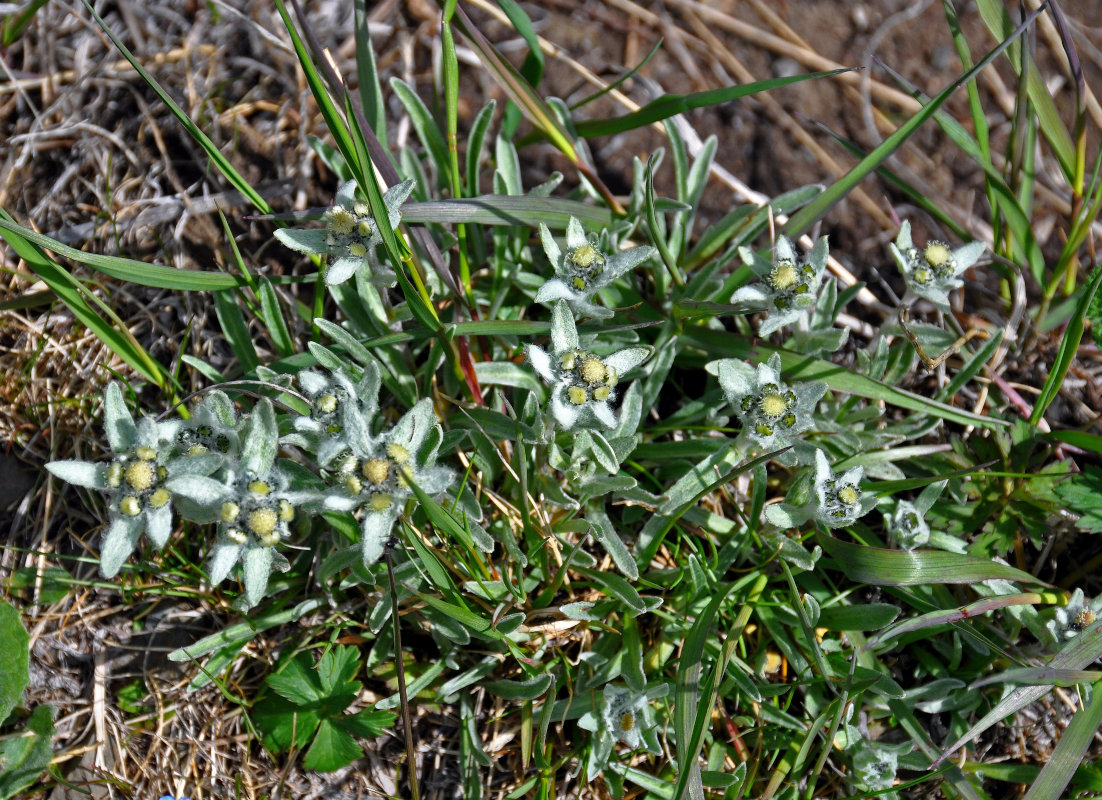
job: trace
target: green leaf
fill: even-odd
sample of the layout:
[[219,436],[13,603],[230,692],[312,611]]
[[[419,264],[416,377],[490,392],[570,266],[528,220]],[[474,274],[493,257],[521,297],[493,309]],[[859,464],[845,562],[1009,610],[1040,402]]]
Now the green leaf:
[[243,313],[238,302],[238,295],[231,291],[220,291],[213,293],[216,314],[221,328],[231,348],[238,359],[242,372],[252,374],[260,363]]
[[1017,581],[1030,585],[1045,584],[1028,573],[998,562],[943,551],[901,551],[855,545],[820,533],[815,540],[835,562],[835,566],[853,580],[872,585],[905,586],[945,583],[968,583],[996,579]]
[[1073,475],[1055,487],[1055,493],[1064,503],[1067,510],[1079,516],[1077,526],[1083,530],[1093,532],[1102,532],[1102,468],[1086,463],[1081,474]]
[[7,602],[0,601],[0,726],[17,705],[21,703],[23,691],[29,680],[29,636],[22,623],[20,613]]
[[344,685],[351,682],[359,670],[360,666],[359,651],[352,646],[338,645],[324,654],[319,663],[317,672],[320,678],[323,691],[330,694],[340,690]]
[[302,765],[307,769],[325,772],[332,772],[363,756],[363,751],[351,736],[330,720],[321,720],[315,738],[306,755]]
[[52,706],[43,704],[36,707],[27,722],[24,735],[17,734],[0,741],[0,800],[5,800],[16,796],[32,785],[49,765],[52,758],[51,739],[55,733],[54,718],[57,710]]
[[634,112],[618,117],[579,121],[575,121],[575,128],[579,136],[586,138],[608,136],[643,127],[695,109],[708,107],[762,92],[812,79],[831,77],[850,71],[851,67],[824,72],[818,72],[772,79],[734,86],[704,91],[686,95],[666,94]]
[[545,673],[522,680],[506,680],[488,681],[483,684],[484,688],[492,694],[508,700],[534,700],[544,695],[554,679],[550,673]]
[[286,699],[300,706],[309,706],[319,701],[326,696],[326,689],[319,680],[318,674],[308,653],[298,653],[284,664],[278,672],[268,675],[264,680],[273,690]]
[[274,345],[280,356],[285,358],[294,354],[296,349],[291,338],[287,324],[283,316],[276,293],[270,280],[265,276],[260,276],[258,287],[263,318]]
[[274,753],[283,752],[293,748],[302,749],[309,743],[320,722],[320,717],[317,711],[296,705],[278,695],[274,696],[265,693],[260,695],[250,715],[261,734],[261,739],[265,748]]
[[844,606],[834,606],[822,608],[816,626],[838,631],[870,631],[882,628],[891,623],[900,613],[900,609],[894,605],[878,603]]
[[331,720],[334,724],[351,735],[362,738],[375,738],[380,736],[393,726],[397,718],[395,712],[385,711],[369,711],[365,710],[351,715],[345,715]]

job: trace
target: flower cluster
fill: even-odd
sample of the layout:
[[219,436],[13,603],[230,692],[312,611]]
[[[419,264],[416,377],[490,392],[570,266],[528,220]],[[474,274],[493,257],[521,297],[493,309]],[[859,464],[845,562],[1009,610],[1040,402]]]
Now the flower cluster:
[[[392,268],[379,263],[375,251],[382,241],[379,221],[372,216],[368,204],[356,198],[356,182],[349,180],[338,189],[335,205],[326,211],[324,217],[326,225],[323,230],[287,228],[277,230],[274,235],[287,247],[303,253],[328,256],[329,262],[324,274],[325,283],[332,285],[343,283],[359,271],[366,270],[372,283],[384,286],[394,286],[397,277]],[[393,230],[401,219],[400,208],[414,188],[414,181],[406,181],[387,190],[383,196],[388,218],[386,222]]]
[[827,528],[836,528],[850,525],[874,507],[878,502],[876,496],[865,495],[860,485],[864,472],[863,467],[852,467],[839,476],[833,471],[825,453],[821,450],[815,449],[814,498],[804,506],[796,507],[784,502],[766,506],[765,516],[768,521],[780,528],[795,528],[812,519]]
[[654,247],[640,246],[606,255],[599,247],[597,237],[587,237],[579,221],[571,216],[565,233],[567,249],[564,255],[545,224],[540,223],[540,237],[545,253],[557,276],[548,281],[538,290],[535,301],[547,305],[564,299],[576,315],[598,319],[611,317],[614,312],[591,302],[591,298],[599,291],[655,254]]
[[728,400],[732,405],[743,426],[743,435],[762,449],[777,449],[792,443],[797,435],[810,428],[813,422],[815,406],[826,392],[826,385],[821,382],[796,384],[790,387],[780,380],[780,356],[775,352],[766,363],[753,366],[735,359],[725,359],[709,363],[706,369],[717,376]]
[[594,734],[595,741],[586,771],[592,778],[600,773],[607,765],[615,743],[620,742],[634,751],[641,750],[656,754],[661,752],[657,738],[657,729],[651,700],[666,695],[668,687],[664,684],[642,691],[608,684],[603,689],[599,707],[584,714],[578,721],[579,727]]
[[1066,605],[1055,609],[1054,618],[1046,623],[1046,627],[1055,641],[1059,642],[1063,640],[1073,638],[1096,622],[1102,615],[1102,595],[1088,601],[1082,589],[1076,588],[1069,597]]
[[949,308],[948,292],[963,285],[958,276],[974,265],[985,250],[983,242],[973,242],[952,251],[946,243],[938,241],[929,242],[921,251],[912,242],[909,222],[905,221],[901,226],[895,242],[890,244],[891,253],[903,275],[910,293],[927,300],[940,310],[948,312]]
[[760,283],[742,287],[733,294],[731,302],[763,309],[767,312],[758,329],[760,335],[765,336],[786,325],[806,319],[816,304],[827,263],[828,249],[826,236],[817,240],[807,259],[801,263],[789,239],[781,235],[776,242],[772,261],[766,260],[747,247],[740,248],[740,257],[761,279]]
[[630,347],[602,357],[580,348],[576,326],[569,307],[564,300],[558,300],[552,312],[550,353],[535,345],[530,345],[527,350],[528,358],[537,373],[553,387],[550,405],[552,414],[562,427],[569,430],[590,415],[609,429],[616,427],[616,416],[610,404],[616,399],[616,386],[623,375],[646,360],[652,351],[649,347]]

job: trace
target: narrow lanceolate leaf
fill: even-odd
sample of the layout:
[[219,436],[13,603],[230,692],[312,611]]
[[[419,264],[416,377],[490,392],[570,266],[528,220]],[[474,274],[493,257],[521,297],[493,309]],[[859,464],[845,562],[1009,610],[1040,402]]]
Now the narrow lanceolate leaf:
[[580,137],[608,136],[643,127],[698,108],[708,107],[743,97],[811,79],[831,77],[851,70],[847,68],[824,72],[818,72],[772,79],[752,83],[720,88],[686,95],[667,94],[631,113],[617,117],[575,122],[575,128]]
[[1102,681],[1094,684],[1091,689],[1091,699],[1088,705],[1075,714],[1051,755],[1027,793],[1024,800],[1057,800],[1066,796],[1063,792],[1080,765],[1102,722]]
[[242,461],[244,468],[261,476],[267,474],[273,463],[278,446],[278,434],[274,412],[270,399],[264,398],[257,405],[250,416],[245,432],[242,456]]
[[935,583],[971,583],[984,580],[1003,579],[1036,585],[1048,585],[1028,573],[998,562],[943,551],[902,551],[860,546],[821,534],[816,537],[817,543],[834,559],[838,568],[852,580],[874,585],[905,586]]
[[1033,593],[1014,594],[985,598],[974,603],[957,608],[935,611],[905,620],[887,629],[868,644],[869,649],[902,634],[929,627],[957,622],[1001,608],[1016,605],[1029,605],[1043,602],[1041,595]]
[[449,224],[474,223],[490,225],[517,226],[536,228],[541,222],[552,229],[564,231],[571,217],[576,218],[593,231],[611,225],[612,217],[608,210],[565,198],[487,194],[471,198],[450,199],[408,203],[402,207],[402,220],[407,223],[432,223]]

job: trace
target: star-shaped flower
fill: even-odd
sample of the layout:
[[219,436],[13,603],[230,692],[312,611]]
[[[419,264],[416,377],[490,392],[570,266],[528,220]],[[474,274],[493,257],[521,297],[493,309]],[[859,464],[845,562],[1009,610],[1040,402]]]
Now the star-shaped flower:
[[591,778],[600,773],[607,765],[615,744],[620,741],[633,751],[642,750],[657,754],[661,752],[657,737],[657,729],[651,700],[666,695],[668,688],[665,684],[642,691],[635,691],[626,687],[618,687],[610,684],[605,686],[598,708],[585,713],[578,721],[579,727],[594,733],[596,740],[590,754],[587,772]]
[[1068,599],[1066,606],[1055,608],[1055,618],[1047,622],[1046,627],[1057,643],[1074,637],[1094,623],[1102,614],[1102,595],[1088,601],[1082,589],[1076,588]]
[[535,301],[549,306],[559,300],[565,300],[576,315],[596,319],[612,317],[613,312],[609,309],[593,304],[590,299],[603,288],[653,255],[657,251],[651,246],[639,246],[607,255],[599,249],[597,237],[587,237],[579,220],[571,217],[567,223],[566,238],[567,251],[563,253],[546,225],[540,222],[540,236],[543,247],[556,275],[539,289]]
[[942,311],[949,312],[949,301],[948,292],[963,285],[958,276],[975,264],[986,248],[986,244],[976,241],[953,250],[945,243],[938,241],[929,242],[921,252],[912,243],[909,221],[903,221],[895,242],[890,244],[890,250],[902,273],[909,291],[914,295],[926,299]]
[[225,579],[238,561],[242,561],[245,590],[244,603],[245,608],[255,606],[264,597],[271,569],[285,570],[288,566],[287,560],[274,548],[289,535],[289,523],[294,519],[297,508],[319,499],[314,492],[292,490],[290,477],[275,464],[279,443],[274,410],[270,400],[263,398],[249,415],[244,429],[241,460],[225,467],[216,497],[213,491],[210,499],[217,502],[218,539],[212,550],[208,567],[212,585],[217,585]]
[[310,415],[297,417],[293,424],[298,433],[285,437],[284,442],[305,447],[315,453],[319,464],[328,464],[339,453],[348,451],[348,440],[363,437],[367,433],[358,429],[376,416],[378,408],[378,395],[381,379],[378,366],[371,361],[365,366],[360,380],[354,381],[350,373],[342,369],[324,373],[305,369],[297,374],[298,384],[311,403]]
[[815,407],[826,391],[826,384],[821,382],[786,384],[780,380],[780,356],[775,352],[766,363],[753,366],[737,359],[723,359],[706,364],[706,369],[717,376],[727,398],[743,425],[743,435],[763,449],[779,449],[792,443],[797,435],[810,428],[813,424]]
[[54,475],[70,483],[103,492],[109,496],[108,507],[110,525],[101,544],[100,567],[104,577],[113,577],[136,547],[141,535],[144,531],[157,549],[164,546],[172,532],[172,503],[177,498],[202,499],[205,490],[217,486],[218,482],[205,476],[216,470],[223,460],[221,455],[176,455],[176,438],[179,422],[158,422],[145,416],[135,422],[127,408],[119,385],[111,382],[106,389],[104,397],[104,423],[108,440],[114,456],[110,462],[100,463],[72,460],[50,462],[45,467]]
[[898,500],[893,514],[884,514],[884,525],[889,536],[903,549],[910,550],[926,545],[930,540],[931,532],[925,516],[945,487],[947,482],[943,480],[932,483],[926,487],[914,501]]
[[[342,185],[336,195],[336,204],[325,212],[326,229],[305,229],[287,228],[275,230],[275,237],[289,248],[303,253],[329,256],[329,263],[324,275],[325,282],[330,285],[343,283],[360,269],[368,269],[372,283],[385,286],[394,286],[397,276],[391,268],[379,262],[375,250],[382,242],[379,223],[371,214],[368,204],[356,198],[356,182],[350,181]],[[400,207],[411,193],[415,183],[411,180],[389,188],[382,197],[389,216],[387,222],[393,230],[401,219]]]
[[324,500],[324,507],[334,510],[362,512],[362,533],[361,544],[364,565],[374,563],[382,555],[394,523],[413,493],[411,484],[429,495],[441,494],[455,478],[451,469],[434,466],[439,440],[438,436],[428,439],[430,433],[440,429],[431,399],[423,399],[405,414],[394,427],[378,436],[372,436],[366,424],[357,426],[358,435],[347,438],[352,453],[322,467],[331,468],[336,487]]
[[769,262],[747,247],[740,247],[741,259],[763,280],[759,283],[739,288],[732,297],[730,302],[765,309],[766,315],[758,329],[759,335],[766,336],[784,326],[806,319],[816,304],[828,259],[827,237],[823,237],[817,240],[806,261],[800,263],[790,241],[782,235],[776,241],[773,260]]
[[574,320],[566,301],[558,300],[553,308],[551,323],[551,353],[533,344],[527,347],[528,359],[539,375],[551,385],[552,391],[550,403],[553,416],[565,430],[570,430],[590,415],[609,429],[617,427],[616,415],[611,406],[616,397],[615,388],[623,375],[649,358],[652,349],[642,346],[627,348],[603,357],[581,349]]
[[840,476],[833,472],[828,458],[822,450],[816,449],[815,458],[814,500],[802,507],[795,507],[786,503],[773,504],[766,507],[765,516],[768,521],[781,528],[798,527],[812,518],[827,528],[836,528],[850,525],[874,507],[878,501],[875,496],[864,494],[860,486],[863,475],[863,467],[852,467]]

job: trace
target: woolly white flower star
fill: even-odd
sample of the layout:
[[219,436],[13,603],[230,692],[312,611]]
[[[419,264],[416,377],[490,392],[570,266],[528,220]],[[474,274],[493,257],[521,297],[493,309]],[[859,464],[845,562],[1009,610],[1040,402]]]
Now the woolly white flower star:
[[825,453],[817,449],[815,453],[815,475],[814,484],[815,500],[801,508],[784,503],[773,504],[766,507],[765,516],[768,521],[781,528],[795,528],[813,518],[827,528],[845,527],[851,524],[874,507],[878,501],[875,496],[864,495],[860,486],[863,475],[863,467],[853,467],[841,475],[835,474]]
[[[367,203],[356,199],[356,182],[350,181],[342,185],[336,195],[336,204],[325,212],[326,229],[304,229],[288,228],[276,230],[275,237],[286,246],[302,253],[329,256],[329,263],[324,275],[325,282],[330,285],[343,283],[360,269],[368,269],[372,283],[385,286],[394,286],[397,276],[391,268],[380,263],[375,252],[382,239],[378,221],[372,216]],[[388,213],[387,223],[393,230],[401,219],[400,208],[414,188],[415,182],[411,180],[389,188],[382,197]]]
[[539,289],[535,298],[536,302],[548,305],[564,299],[576,315],[597,319],[612,317],[613,311],[592,303],[591,298],[600,290],[656,253],[651,246],[639,246],[606,255],[597,246],[596,237],[587,238],[580,222],[571,216],[566,229],[567,252],[563,254],[547,226],[540,222],[540,238],[546,254],[556,274]]
[[738,359],[723,359],[706,364],[706,369],[717,376],[728,400],[733,406],[743,425],[743,435],[764,449],[777,449],[792,443],[797,435],[811,427],[814,420],[814,408],[826,391],[826,384],[821,382],[801,383],[790,386],[780,381],[780,356],[775,352],[767,362],[754,367]]
[[765,309],[766,315],[758,329],[759,335],[765,336],[785,326],[806,318],[815,306],[826,267],[828,254],[827,238],[823,237],[817,240],[806,261],[800,263],[790,241],[782,235],[776,240],[773,261],[766,260],[747,247],[740,247],[740,257],[762,279],[761,283],[740,287],[731,298],[732,303],[748,305]]
[[1068,599],[1067,605],[1055,609],[1055,618],[1047,622],[1046,626],[1056,642],[1075,637],[1081,632],[1092,625],[1102,614],[1102,595],[1088,601],[1082,589],[1076,588]]
[[616,397],[615,389],[622,375],[646,360],[652,351],[649,347],[631,347],[603,357],[581,349],[574,320],[565,300],[559,300],[553,308],[551,324],[551,353],[533,345],[527,347],[528,358],[536,372],[552,386],[551,405],[552,414],[564,429],[570,430],[583,421],[587,413],[609,429],[617,427],[616,415],[611,406]]
[[95,463],[76,460],[57,461],[46,464],[46,468],[56,476],[70,483],[104,492],[110,496],[108,509],[111,522],[101,545],[100,567],[104,577],[113,577],[136,547],[141,534],[145,532],[156,548],[164,546],[172,532],[172,500],[179,497],[202,501],[208,491],[219,486],[218,482],[205,476],[217,469],[222,460],[221,455],[174,456],[178,422],[157,422],[147,417],[135,421],[127,409],[119,385],[111,382],[106,389],[104,397],[104,426],[114,457],[110,463]]
[[434,438],[435,445],[425,446],[430,433],[440,430],[432,402],[427,398],[420,401],[390,430],[377,437],[370,435],[368,424],[357,426],[358,435],[347,438],[352,453],[337,457],[334,464],[326,464],[339,487],[324,499],[324,507],[334,510],[362,512],[362,556],[364,565],[374,563],[382,555],[394,523],[412,494],[411,483],[430,496],[440,494],[450,485],[454,477],[452,470],[434,466],[440,436]]
[[900,269],[910,292],[919,297],[926,299],[942,311],[949,312],[949,301],[948,292],[963,285],[958,276],[975,264],[986,248],[983,242],[973,242],[951,251],[946,243],[936,241],[930,242],[921,251],[912,243],[909,221],[903,221],[895,242],[889,245],[892,255]]

